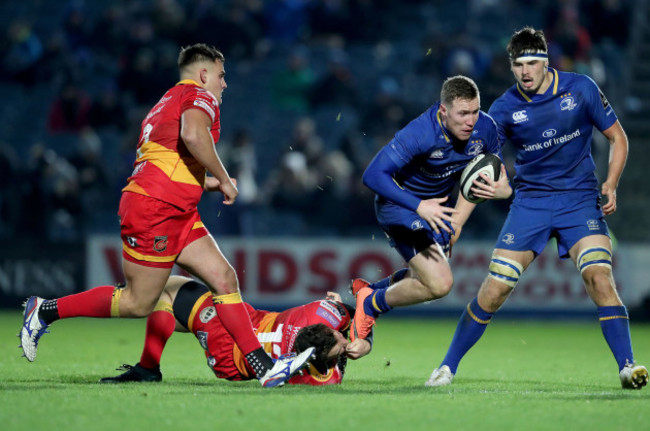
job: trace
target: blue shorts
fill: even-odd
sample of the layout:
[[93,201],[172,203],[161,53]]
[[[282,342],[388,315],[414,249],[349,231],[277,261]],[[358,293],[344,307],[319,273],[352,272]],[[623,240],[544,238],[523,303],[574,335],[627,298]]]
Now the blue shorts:
[[609,236],[608,228],[600,204],[600,198],[593,192],[579,192],[557,193],[542,197],[535,197],[517,196],[511,205],[508,216],[499,235],[495,248],[517,251],[532,251],[537,255],[541,254],[550,238],[556,238],[559,257],[564,259],[569,257],[569,249],[584,237],[595,235],[604,235]]
[[415,212],[380,198],[375,199],[375,210],[378,221],[380,225],[388,237],[390,245],[408,262],[417,254],[426,249],[433,244],[438,244],[446,255],[449,252],[451,235],[442,229],[437,235],[430,225]]

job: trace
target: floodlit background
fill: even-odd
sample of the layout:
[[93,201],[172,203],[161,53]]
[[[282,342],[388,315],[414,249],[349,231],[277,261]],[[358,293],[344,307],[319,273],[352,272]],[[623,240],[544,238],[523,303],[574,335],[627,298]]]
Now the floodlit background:
[[[0,240],[0,306],[14,308],[29,294],[54,297],[121,280],[119,231],[116,214],[120,191],[132,169],[140,123],[150,108],[177,79],[176,59],[180,47],[201,41],[224,51],[227,84],[221,112],[222,136],[217,149],[241,191],[235,207],[222,207],[220,195],[205,195],[200,207],[202,218],[238,272],[245,299],[257,305],[280,308],[320,297],[328,290],[344,291],[350,277],[381,278],[403,264],[375,223],[371,193],[361,184],[361,175],[370,159],[398,130],[437,100],[443,79],[461,73],[478,82],[484,111],[513,81],[504,47],[512,33],[527,24],[544,30],[549,41],[551,66],[590,75],[606,93],[630,139],[630,158],[618,191],[618,211],[607,220],[616,238],[615,278],[634,319],[650,318],[650,225],[647,221],[650,199],[646,183],[650,96],[650,13],[646,0],[455,0],[155,0],[81,1],[7,0],[0,3]],[[570,262],[557,261],[555,248],[550,246],[524,277],[503,311],[521,315],[594,315],[596,310],[585,294],[578,274]],[[455,315],[473,297],[486,271],[491,249],[507,212],[508,203],[482,203],[464,228],[452,260],[456,283],[452,294],[438,302],[412,308],[408,312],[429,315]],[[593,152],[601,180],[607,171],[608,144],[601,135],[595,136]]]

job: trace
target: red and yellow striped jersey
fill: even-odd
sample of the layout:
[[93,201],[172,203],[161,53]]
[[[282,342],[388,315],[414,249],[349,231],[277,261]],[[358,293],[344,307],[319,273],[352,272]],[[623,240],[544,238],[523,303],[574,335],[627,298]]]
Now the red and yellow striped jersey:
[[211,135],[216,145],[220,136],[220,115],[218,101],[212,94],[192,80],[183,80],[169,90],[149,112],[142,123],[134,170],[123,190],[143,194],[167,202],[185,210],[196,207],[203,191],[206,169],[191,155],[180,136],[182,113],[189,109],[199,109],[208,115],[212,121]]

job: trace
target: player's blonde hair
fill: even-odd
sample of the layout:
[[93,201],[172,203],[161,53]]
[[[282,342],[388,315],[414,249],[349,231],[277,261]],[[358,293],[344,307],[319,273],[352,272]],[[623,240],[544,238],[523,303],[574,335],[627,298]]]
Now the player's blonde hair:
[[479,89],[475,82],[466,76],[458,75],[446,79],[443,84],[441,89],[440,98],[441,102],[446,106],[451,106],[455,99],[472,100],[478,98],[480,99]]

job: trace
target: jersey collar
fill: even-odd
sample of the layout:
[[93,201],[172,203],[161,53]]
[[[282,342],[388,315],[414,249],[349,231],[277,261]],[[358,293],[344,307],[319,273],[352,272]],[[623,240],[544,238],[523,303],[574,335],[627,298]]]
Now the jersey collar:
[[191,79],[184,79],[180,81],[175,85],[194,85],[200,87],[201,87],[197,82]]
[[[551,88],[552,86],[552,95],[556,95],[557,93],[559,76],[558,75],[557,70],[549,67],[549,68],[553,73],[553,80],[552,85],[548,87]],[[531,102],[532,101],[531,97],[527,95],[525,91],[523,91],[519,85],[519,83],[516,83],[516,87],[519,93],[527,102]],[[546,92],[545,94],[549,93],[548,92],[548,88]],[[539,95],[542,96],[544,95]]]
[[451,140],[447,133],[445,128],[442,122],[440,110],[439,106],[438,109],[436,113],[436,119],[441,129],[443,136],[448,144]]

